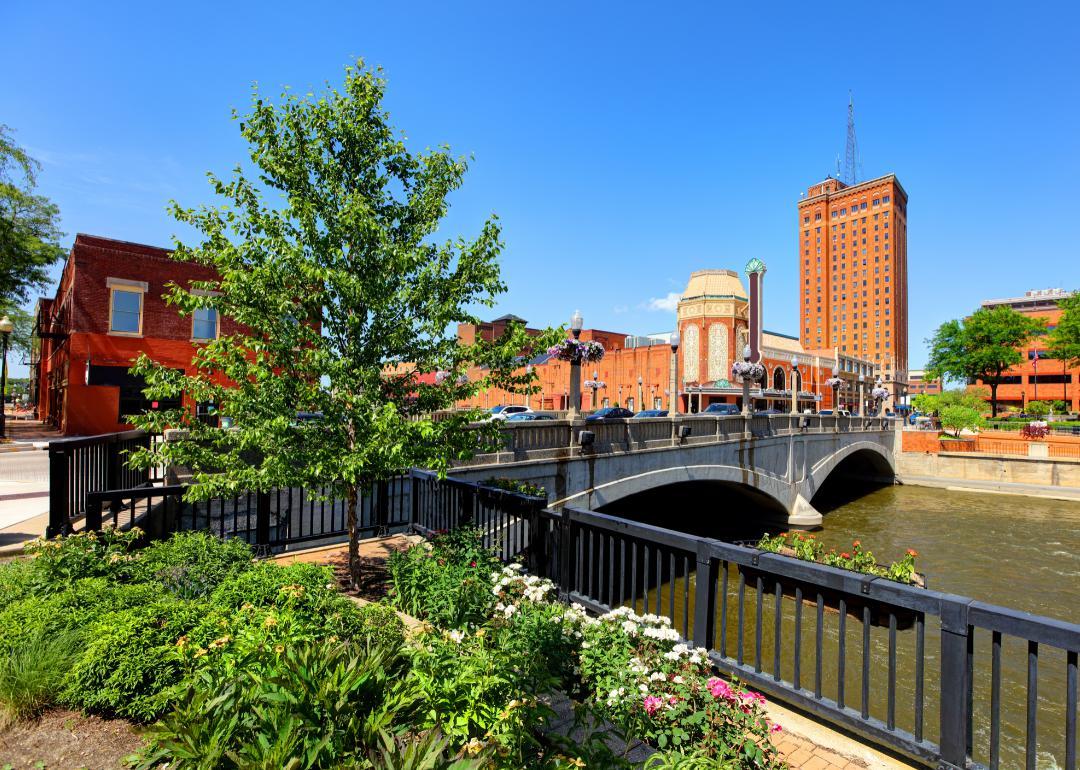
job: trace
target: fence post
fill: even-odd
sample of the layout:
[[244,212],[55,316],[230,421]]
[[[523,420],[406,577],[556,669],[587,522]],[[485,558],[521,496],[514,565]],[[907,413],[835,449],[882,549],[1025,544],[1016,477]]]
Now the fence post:
[[415,531],[417,525],[419,521],[419,507],[420,503],[419,494],[419,480],[414,470],[410,469],[409,473],[410,489],[410,530]]
[[102,503],[101,499],[89,493],[86,500],[84,530],[88,532],[97,532],[101,530],[102,526]]
[[46,537],[51,538],[68,533],[69,527],[69,503],[68,468],[71,456],[49,443],[49,523],[46,530]]
[[270,540],[270,494],[260,490],[256,495],[257,509],[255,543],[257,547],[261,546],[265,547],[269,546]]
[[559,546],[559,596],[564,601],[568,601],[571,590],[572,572],[572,560],[573,522],[571,509],[564,508],[560,519]]
[[698,539],[697,548],[697,560],[695,580],[695,603],[693,633],[693,646],[711,649],[715,638],[715,591],[716,577],[709,542]]
[[532,503],[528,515],[528,555],[527,566],[530,573],[539,576],[549,577],[548,561],[546,551],[547,542],[546,533],[541,530],[543,520],[541,515],[544,505],[539,503]]
[[383,534],[388,526],[389,520],[389,483],[385,480],[377,482],[376,501],[376,519],[375,523],[378,528],[378,533]]
[[112,434],[106,444],[104,490],[115,490],[120,488],[119,480],[120,474],[120,455],[119,442],[117,439],[117,434]]
[[969,691],[971,686],[969,664],[969,646],[971,630],[968,624],[968,603],[944,599],[941,608],[941,673],[940,696],[940,745],[942,768],[962,770],[966,765],[971,714],[969,710]]
[[[472,524],[474,517],[476,486],[474,483],[467,486],[461,487],[458,499],[459,506],[456,527],[462,527]],[[502,505],[500,498],[500,506]]]

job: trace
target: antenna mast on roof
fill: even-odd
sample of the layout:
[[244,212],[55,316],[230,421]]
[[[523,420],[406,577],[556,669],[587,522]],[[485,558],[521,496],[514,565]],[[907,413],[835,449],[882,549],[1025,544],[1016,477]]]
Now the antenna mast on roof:
[[853,98],[849,90],[849,101],[845,158],[842,181],[849,185],[856,184],[862,169],[861,159],[859,156],[855,130]]

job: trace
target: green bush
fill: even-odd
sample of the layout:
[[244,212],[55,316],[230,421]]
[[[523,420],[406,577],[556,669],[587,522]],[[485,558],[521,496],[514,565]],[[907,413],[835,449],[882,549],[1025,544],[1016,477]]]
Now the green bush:
[[153,601],[161,595],[161,587],[153,584],[135,585],[117,585],[106,578],[99,577],[78,580],[61,590],[17,601],[0,610],[0,656],[7,655],[24,645],[38,633],[56,634],[66,629],[85,627],[105,613],[143,605]]
[[81,648],[83,635],[76,629],[67,629],[58,633],[49,633],[39,626],[26,637],[21,645],[0,659],[0,726],[12,721],[36,717],[47,707],[57,703],[66,674],[77,658]]
[[464,529],[434,538],[429,548],[419,547],[391,554],[387,563],[392,585],[389,595],[394,605],[409,614],[444,628],[463,628],[478,626],[489,616],[495,601],[491,591],[491,574],[501,566],[490,550],[483,548],[479,530]]
[[148,721],[163,713],[175,696],[169,689],[180,682],[183,671],[180,661],[174,652],[177,640],[204,618],[207,609],[205,604],[165,596],[145,605],[103,614],[88,629],[89,643],[65,680],[63,701],[74,707],[105,714],[122,716],[138,721]]
[[243,540],[236,538],[223,540],[205,532],[177,533],[167,540],[154,542],[138,553],[127,565],[127,576],[134,582],[158,581],[179,598],[194,599],[207,596],[223,582],[250,568],[253,562],[251,547]]
[[12,603],[28,597],[34,592],[34,573],[30,559],[18,559],[0,566],[0,608],[7,607]]
[[110,577],[116,580],[121,580],[135,542],[142,536],[142,531],[136,527],[127,532],[108,529],[98,532],[79,533],[50,540],[40,539],[27,544],[24,548],[25,552],[35,557],[31,562],[32,581],[37,592],[42,593],[63,590],[71,581],[92,577]]
[[[363,767],[368,747],[378,747],[387,731],[410,722],[419,704],[417,691],[409,687],[405,674],[405,662],[398,650],[378,645],[358,645],[339,642],[310,642],[276,648],[258,644],[243,649],[233,671],[223,666],[204,667],[192,678],[175,711],[165,717],[151,732],[151,744],[144,754],[141,768],[155,768],[167,763],[169,767],[208,770],[261,767],[316,768]],[[274,670],[272,677],[260,674],[264,670]]]

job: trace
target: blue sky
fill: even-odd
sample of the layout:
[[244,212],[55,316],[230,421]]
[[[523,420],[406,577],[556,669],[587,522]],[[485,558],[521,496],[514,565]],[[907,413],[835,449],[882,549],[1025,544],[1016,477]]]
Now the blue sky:
[[229,109],[246,107],[253,81],[274,96],[284,84],[301,91],[340,81],[343,66],[357,56],[383,67],[389,82],[388,107],[415,150],[444,142],[475,158],[464,188],[456,196],[443,234],[474,234],[489,212],[500,214],[506,246],[502,270],[509,287],[492,316],[511,311],[537,325],[559,324],[580,307],[588,326],[638,333],[669,330],[675,322],[667,295],[682,290],[692,269],[743,267],[752,256],[767,262],[765,326],[797,334],[796,203],[803,189],[832,171],[844,145],[848,91],[854,92],[864,177],[895,172],[908,192],[911,367],[925,362],[924,339],[943,321],[971,310],[983,299],[1052,286],[1080,288],[1080,226],[1075,188],[1080,180],[1080,51],[1074,37],[1080,15],[1077,2],[1020,6],[1013,3],[750,4],[522,3],[19,3],[5,8],[0,118],[43,163],[40,190],[60,204],[67,245],[78,231],[164,246],[184,234],[164,211],[170,197],[188,206],[211,201],[205,171],[225,172],[246,156]]

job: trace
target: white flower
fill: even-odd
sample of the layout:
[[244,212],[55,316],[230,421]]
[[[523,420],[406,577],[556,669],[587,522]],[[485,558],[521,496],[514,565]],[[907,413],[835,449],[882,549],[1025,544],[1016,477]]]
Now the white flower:
[[685,683],[685,679],[680,675],[675,675],[672,680],[674,683],[681,684]]
[[464,637],[464,633],[459,630],[452,630],[449,634],[450,639],[456,643],[461,643]]
[[622,622],[621,627],[625,633],[632,636],[636,635],[638,629],[638,625],[634,621],[630,620],[625,620],[627,621]]
[[643,684],[640,684],[638,690],[643,693],[648,693],[649,689],[647,685]]
[[649,681],[666,681],[667,678],[665,674],[659,671],[656,671],[649,675]]
[[504,615],[508,618],[515,612],[516,612],[517,608],[515,605],[511,604],[506,606],[502,611]]

